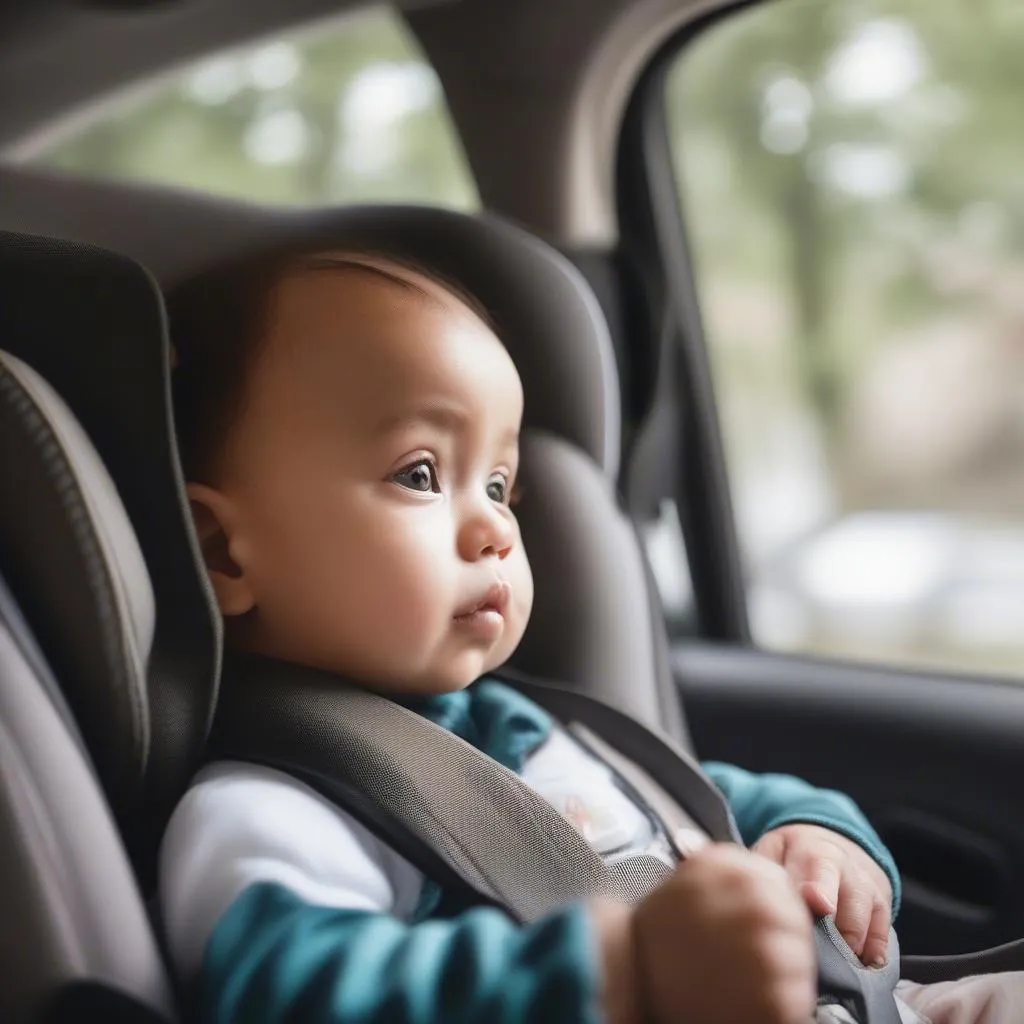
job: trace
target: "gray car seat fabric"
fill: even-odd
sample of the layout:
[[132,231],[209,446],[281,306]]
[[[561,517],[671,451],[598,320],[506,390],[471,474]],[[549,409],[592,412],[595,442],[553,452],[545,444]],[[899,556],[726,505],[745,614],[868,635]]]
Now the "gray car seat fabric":
[[532,675],[564,681],[582,692],[625,710],[646,724],[655,725],[685,745],[689,744],[667,657],[667,641],[661,630],[661,610],[632,524],[617,508],[613,483],[584,454],[564,440],[542,432],[526,432],[521,447],[523,497],[517,511],[525,543],[536,577],[534,608],[530,626],[514,659],[515,666]]
[[[172,1011],[171,990],[133,872],[99,779],[124,807],[137,789],[149,741],[146,672],[154,626],[153,590],[135,537],[110,477],[65,403],[39,374],[22,361],[0,349],[0,482],[6,497],[0,505],[0,974],[0,1020],[13,1021],[82,1019],[84,993],[108,1008],[110,1020],[134,1006],[138,1020],[166,1018]],[[68,687],[51,662],[69,673]],[[40,627],[37,641],[27,619]]]
[[[43,378],[18,358],[0,351],[0,468],[5,483],[18,498],[0,504],[0,564],[43,643],[69,697],[112,805],[130,808],[139,795],[149,751],[149,713],[145,674],[156,620],[153,593],[140,549],[105,468],[67,407]],[[123,742],[105,742],[112,730]]]
[[82,1003],[71,993],[85,985],[107,992],[112,1010],[124,995],[168,1019],[172,1012],[171,991],[157,945],[117,829],[82,747],[37,677],[36,668],[24,655],[8,618],[13,602],[6,593],[0,600],[0,972],[0,1019],[14,1024],[40,1020],[81,1020]]
[[[27,618],[49,656],[121,823],[131,825],[136,863],[148,870],[164,818],[184,788],[201,753],[215,698],[220,636],[209,586],[198,564],[173,442],[168,397],[168,354],[162,300],[151,277],[131,260],[79,244],[0,233],[0,343],[9,356],[2,380],[5,450],[26,475],[22,488],[49,488],[45,500],[24,490],[0,512],[0,553],[15,575]],[[81,478],[68,470],[88,458],[86,437],[98,450],[138,537],[138,548],[126,523],[116,522],[95,464]],[[40,425],[55,408],[51,387],[71,410],[49,438]],[[140,547],[152,581],[152,598],[139,591]],[[32,440],[46,461],[31,466],[21,442]],[[152,635],[147,666],[138,656]]]

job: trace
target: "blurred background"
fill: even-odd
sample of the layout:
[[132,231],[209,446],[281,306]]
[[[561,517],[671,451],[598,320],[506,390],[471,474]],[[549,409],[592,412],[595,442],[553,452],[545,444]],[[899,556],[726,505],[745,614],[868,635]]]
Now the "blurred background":
[[[680,50],[667,79],[666,116],[713,370],[739,534],[746,559],[752,632],[762,647],[922,667],[1017,674],[1024,668],[1024,104],[1024,5],[1017,0],[782,0],[743,11],[696,35]],[[31,143],[31,160],[77,173],[168,183],[273,203],[425,202],[472,210],[480,204],[435,76],[399,20],[387,8],[374,8],[185,68],[82,112]],[[692,618],[685,555],[671,505],[646,536],[669,615],[681,631]]]

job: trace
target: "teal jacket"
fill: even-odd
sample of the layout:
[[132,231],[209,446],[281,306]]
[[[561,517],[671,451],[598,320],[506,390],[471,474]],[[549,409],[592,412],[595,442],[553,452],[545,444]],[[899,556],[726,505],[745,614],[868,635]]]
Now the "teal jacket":
[[[598,1024],[600,981],[596,950],[586,910],[581,904],[562,908],[532,926],[520,926],[494,907],[468,906],[462,893],[445,892],[428,880],[414,920],[407,924],[383,914],[308,905],[284,886],[256,883],[244,891],[221,917],[207,945],[197,994],[200,1019],[218,1022],[343,1022],[347,1024],[431,1024],[442,1022]],[[899,878],[891,856],[850,798],[783,775],[755,775],[727,764],[707,763],[705,769],[729,801],[744,842],[751,844],[767,831],[788,823],[813,823],[833,829],[861,845],[889,875],[898,907]],[[549,733],[553,723],[540,707],[497,681],[485,679],[458,693],[406,702],[410,707],[449,729],[516,772]]]

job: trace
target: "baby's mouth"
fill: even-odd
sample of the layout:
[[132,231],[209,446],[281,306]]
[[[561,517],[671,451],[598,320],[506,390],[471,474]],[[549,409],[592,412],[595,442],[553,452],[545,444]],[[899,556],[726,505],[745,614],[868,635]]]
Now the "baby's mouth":
[[485,593],[466,605],[454,615],[454,621],[479,633],[490,634],[499,632],[504,624],[504,616],[511,598],[511,585],[505,581],[496,581]]

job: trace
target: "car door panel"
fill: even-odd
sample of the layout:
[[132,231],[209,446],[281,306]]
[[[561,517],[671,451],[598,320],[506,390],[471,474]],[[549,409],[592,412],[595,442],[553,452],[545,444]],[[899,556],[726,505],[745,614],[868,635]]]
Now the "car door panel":
[[692,735],[701,758],[735,763],[755,771],[783,771],[847,793],[863,808],[897,859],[903,877],[904,897],[898,927],[904,952],[922,954],[953,953],[988,947],[1024,935],[1024,687],[997,680],[959,679],[776,655],[721,645],[678,643],[673,650],[673,669],[684,700]]

